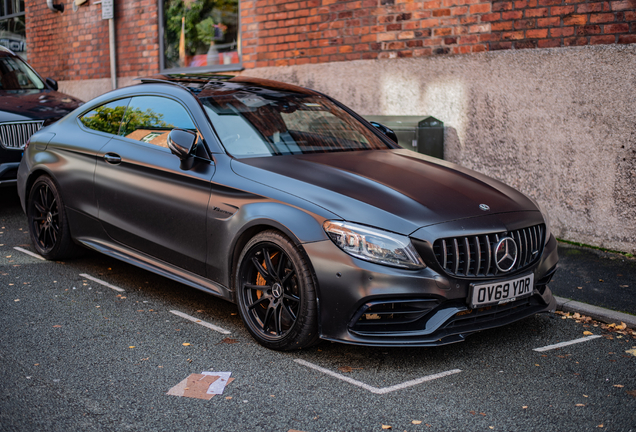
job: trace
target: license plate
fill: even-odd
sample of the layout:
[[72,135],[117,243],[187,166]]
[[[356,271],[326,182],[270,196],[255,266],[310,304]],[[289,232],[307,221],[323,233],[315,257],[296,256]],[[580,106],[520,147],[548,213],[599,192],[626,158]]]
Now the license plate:
[[530,274],[515,279],[479,284],[471,284],[471,289],[469,299],[469,303],[472,308],[488,305],[494,305],[507,303],[532,295],[534,284],[534,275]]

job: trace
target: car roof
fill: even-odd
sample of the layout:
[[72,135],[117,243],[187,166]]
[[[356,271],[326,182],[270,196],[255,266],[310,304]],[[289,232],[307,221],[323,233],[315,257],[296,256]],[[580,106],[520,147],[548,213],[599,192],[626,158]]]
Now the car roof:
[[319,93],[303,87],[276,81],[245,76],[239,76],[216,74],[211,73],[209,74],[168,74],[156,75],[139,79],[144,84],[155,84],[160,83],[176,85],[189,91],[197,97],[204,97],[209,94],[210,90],[216,91],[220,90],[231,91],[246,91],[271,90],[281,92],[285,92],[298,93],[308,95],[319,95]]

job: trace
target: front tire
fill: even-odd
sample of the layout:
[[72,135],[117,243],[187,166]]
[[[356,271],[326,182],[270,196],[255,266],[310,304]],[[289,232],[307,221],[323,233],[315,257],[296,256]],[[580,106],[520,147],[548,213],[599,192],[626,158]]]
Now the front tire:
[[28,223],[31,240],[38,254],[49,260],[61,260],[72,256],[78,248],[71,239],[70,231],[64,205],[57,185],[50,177],[43,175],[36,180],[30,191],[27,203],[27,213]]
[[258,234],[247,243],[240,256],[235,277],[235,287],[239,310],[242,319],[252,336],[262,345],[270,349],[283,350],[306,348],[318,342],[318,317],[315,284],[311,267],[304,253],[286,237],[277,231],[265,231]]

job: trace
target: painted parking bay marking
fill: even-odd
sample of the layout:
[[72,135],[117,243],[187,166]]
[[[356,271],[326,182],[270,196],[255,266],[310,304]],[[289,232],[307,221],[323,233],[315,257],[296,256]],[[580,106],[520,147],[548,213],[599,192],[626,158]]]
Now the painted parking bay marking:
[[107,287],[119,292],[125,292],[125,290],[116,286],[110,284],[100,279],[91,276],[87,274],[80,274],[80,276],[93,281]]
[[388,387],[378,388],[334,372],[311,363],[300,359],[296,359],[295,362],[349,383],[357,386],[376,394],[385,394],[420,384],[425,382],[462,372],[460,369],[455,369],[431,375],[426,376]]
[[197,318],[175,310],[171,310],[170,312],[178,316],[186,319],[195,323],[211,329],[220,333],[225,334],[231,334],[231,332],[213,324],[203,321]]
[[35,253],[28,250],[24,249],[20,247],[14,247],[14,249],[21,252],[36,258],[42,260],[46,261],[46,259],[38,254]]
[[542,352],[550,350],[559,348],[570,345],[585,342],[602,337],[601,335],[591,335],[593,336],[588,336],[573,340],[559,343],[538,348],[533,349],[533,351]]

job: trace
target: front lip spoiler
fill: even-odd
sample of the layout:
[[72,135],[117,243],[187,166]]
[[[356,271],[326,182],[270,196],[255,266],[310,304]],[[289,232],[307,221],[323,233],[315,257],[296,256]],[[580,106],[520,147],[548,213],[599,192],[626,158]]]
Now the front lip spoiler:
[[[456,325],[454,318],[461,312],[467,311],[469,307],[459,306],[453,306],[440,309],[429,318],[424,329],[410,332],[362,332],[349,329],[347,339],[324,338],[337,342],[356,345],[394,347],[427,347],[440,346],[464,341],[467,336],[477,332],[507,325],[539,313],[553,312],[558,304],[547,286],[542,296],[536,292],[532,297],[520,301],[503,305],[503,312],[493,312],[493,318],[481,323],[476,320],[463,325]],[[524,308],[517,314],[509,313],[520,307]],[[500,317],[495,316],[498,314],[505,315]]]

